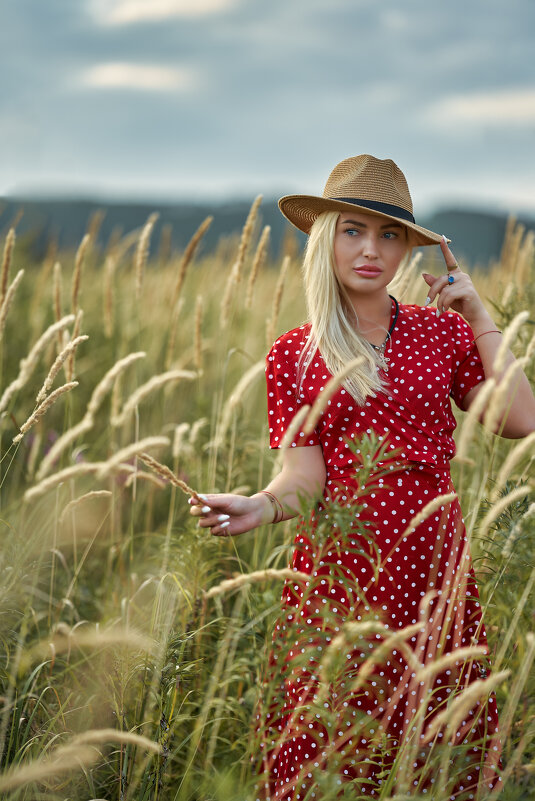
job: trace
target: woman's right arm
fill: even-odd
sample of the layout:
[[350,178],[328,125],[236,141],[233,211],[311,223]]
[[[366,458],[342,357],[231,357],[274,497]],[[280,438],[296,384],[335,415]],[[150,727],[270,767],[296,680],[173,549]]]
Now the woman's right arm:
[[[284,512],[282,519],[289,519],[300,513],[303,501],[314,503],[322,496],[326,479],[326,468],[322,450],[320,445],[289,448],[284,453],[282,469],[264,489],[276,497],[281,504]],[[204,501],[204,506],[192,503],[190,514],[199,517],[199,526],[211,529],[213,535],[234,535],[246,532],[264,524],[272,523],[274,519],[274,509],[268,495],[260,492],[250,497],[232,494],[207,494],[201,496]]]

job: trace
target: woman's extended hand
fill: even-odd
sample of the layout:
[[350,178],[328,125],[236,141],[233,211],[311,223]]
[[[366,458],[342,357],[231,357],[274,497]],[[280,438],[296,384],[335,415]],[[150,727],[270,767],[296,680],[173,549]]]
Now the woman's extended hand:
[[[449,308],[460,313],[472,327],[480,318],[490,319],[482,301],[474,286],[470,277],[459,268],[452,252],[444,239],[440,245],[448,272],[438,277],[423,272],[423,277],[429,287],[427,305],[436,299],[437,315]],[[454,278],[452,284],[448,281],[450,277]]]
[[261,525],[273,522],[273,509],[267,496],[260,493],[250,497],[226,493],[222,494],[204,494],[199,496],[205,504],[201,506],[192,498],[189,502],[191,506],[190,514],[199,517],[198,526],[205,528],[210,528],[213,535],[220,536],[231,536],[244,533]]

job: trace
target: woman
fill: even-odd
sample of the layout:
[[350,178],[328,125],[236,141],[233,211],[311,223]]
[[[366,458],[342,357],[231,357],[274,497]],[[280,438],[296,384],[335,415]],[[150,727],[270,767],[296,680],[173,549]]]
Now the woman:
[[[282,213],[309,237],[304,263],[304,280],[310,322],[279,337],[267,357],[268,406],[271,448],[279,448],[293,418],[305,404],[312,405],[331,377],[355,362],[310,432],[298,427],[284,452],[282,469],[264,490],[250,497],[227,494],[208,494],[190,510],[215,535],[236,535],[263,524],[288,519],[302,511],[292,566],[311,578],[286,584],[270,660],[272,694],[259,714],[265,797],[287,799],[321,798],[338,789],[326,785],[335,765],[339,784],[352,781],[355,795],[374,797],[395,787],[426,792],[437,782],[451,798],[475,798],[479,787],[495,786],[498,752],[495,698],[477,698],[448,731],[456,761],[451,767],[438,762],[445,726],[432,726],[453,697],[487,674],[483,665],[486,643],[461,512],[451,484],[449,462],[455,452],[450,396],[463,411],[470,408],[492,370],[502,338],[467,274],[462,272],[444,238],[416,224],[405,176],[393,161],[362,155],[338,163],[328,179],[323,196],[286,196],[279,203]],[[428,294],[425,306],[401,305],[386,289],[414,246],[440,245],[447,269],[438,278],[424,273]],[[513,381],[498,432],[504,437],[522,437],[535,429],[535,401],[525,375]],[[432,499],[445,495],[420,521],[412,521]],[[455,659],[456,650],[476,646],[476,650]],[[375,457],[371,474],[365,452]],[[443,670],[432,667],[443,657]]]

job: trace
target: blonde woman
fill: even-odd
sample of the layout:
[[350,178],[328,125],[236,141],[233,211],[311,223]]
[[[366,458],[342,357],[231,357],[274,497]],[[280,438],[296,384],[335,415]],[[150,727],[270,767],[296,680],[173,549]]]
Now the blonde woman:
[[[216,536],[234,535],[299,515],[307,501],[312,514],[301,514],[292,565],[311,579],[286,583],[282,613],[275,629],[270,665],[280,684],[259,713],[258,728],[262,735],[263,798],[289,799],[320,798],[324,765],[336,766],[340,783],[353,782],[354,796],[379,797],[382,788],[395,790],[397,773],[409,770],[412,789],[427,792],[440,777],[432,756],[444,734],[432,724],[451,698],[485,675],[486,640],[459,502],[454,496],[438,504],[415,528],[410,522],[432,499],[453,493],[448,462],[454,455],[452,400],[464,411],[470,408],[492,368],[502,337],[468,276],[459,268],[445,238],[416,224],[405,176],[393,161],[362,155],[341,161],[330,174],[322,197],[298,195],[283,197],[278,205],[289,221],[309,235],[303,268],[309,322],[279,337],[266,361],[270,444],[277,449],[294,417],[305,404],[312,405],[330,379],[355,360],[354,366],[327,403],[311,434],[298,429],[284,455],[282,471],[260,492],[250,497],[210,493],[190,510]],[[493,695],[476,699],[455,726],[452,736],[455,784],[448,784],[448,798],[473,798],[498,781],[497,709]],[[386,289],[413,247],[440,245],[446,267],[440,276],[422,275],[429,289],[425,306],[400,304]],[[520,438],[535,430],[535,400],[525,375],[518,373],[496,432],[505,437]],[[324,674],[333,641],[343,653],[343,667],[326,691]],[[417,670],[449,654],[448,667],[422,681]],[[374,473],[368,477],[362,453],[364,439],[377,449]],[[451,657],[457,649],[479,646],[477,659]],[[342,625],[352,622],[354,641],[340,642]],[[369,659],[382,646],[381,659]],[[405,629],[392,645],[388,638]],[[509,352],[504,369],[514,359]]]

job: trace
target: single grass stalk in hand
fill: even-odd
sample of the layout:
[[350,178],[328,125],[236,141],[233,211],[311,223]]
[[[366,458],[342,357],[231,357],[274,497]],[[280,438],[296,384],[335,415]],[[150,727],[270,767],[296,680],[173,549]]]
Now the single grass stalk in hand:
[[50,326],[49,326],[34,345],[27,356],[20,361],[19,368],[19,373],[17,377],[6,389],[0,399],[0,413],[6,409],[11,399],[16,392],[23,388],[31,376],[38,362],[40,356],[51,340],[55,338],[58,332],[61,331],[74,321],[74,315],[70,314]]
[[80,422],[66,431],[52,446],[40,465],[36,475],[37,480],[40,481],[50,472],[56,461],[68,446],[80,436],[88,431],[93,427],[96,414],[105,397],[113,386],[119,375],[133,363],[147,355],[143,352],[134,352],[117,361],[104,376],[94,389],[83,418]]
[[36,403],[39,404],[43,401],[50,391],[53,383],[63,364],[70,354],[77,348],[80,343],[89,339],[88,335],[80,335],[70,341],[66,345],[56,358],[36,398]]
[[149,217],[142,230],[138,243],[134,259],[135,287],[136,300],[140,302],[145,268],[148,258],[151,235],[155,224],[160,214],[154,212]]
[[254,288],[259,272],[263,265],[266,259],[269,243],[271,227],[266,225],[263,230],[254,255],[251,269],[249,275],[245,298],[245,308],[250,309],[252,304]]
[[271,316],[267,325],[266,337],[267,341],[266,343],[268,348],[272,345],[275,339],[276,328],[279,315],[284,287],[284,283],[286,275],[290,262],[289,256],[285,256],[282,263],[275,290],[273,300]]
[[75,260],[74,269],[71,286],[71,310],[74,315],[78,310],[79,295],[83,268],[90,241],[90,236],[87,232],[84,236],[76,253]]
[[213,216],[208,216],[200,225],[188,243],[180,262],[175,286],[173,295],[172,308],[174,310],[181,294],[188,267],[194,257],[198,246],[201,240],[210,226],[213,220]]
[[29,430],[43,417],[46,412],[62,395],[80,385],[76,380],[62,385],[49,395],[45,399],[35,410],[20,428],[19,433],[12,439],[13,443],[18,443]]
[[143,452],[139,454],[140,460],[168,482],[182,490],[186,494],[200,502],[199,494],[183,481],[176,476],[167,466],[162,464],[146,453]]
[[172,382],[183,380],[191,380],[197,377],[197,373],[192,371],[180,370],[172,370],[152,377],[149,381],[137,388],[127,400],[119,414],[112,416],[110,420],[112,427],[116,428],[125,424],[138,406],[149,396],[158,389]]
[[6,296],[9,279],[9,273],[15,241],[15,228],[10,228],[6,237],[4,248],[2,264],[0,272],[0,309]]
[[9,310],[18,287],[24,274],[24,270],[20,270],[15,277],[12,283],[6,291],[5,295],[1,304],[0,305],[0,343],[2,343],[4,331]]

